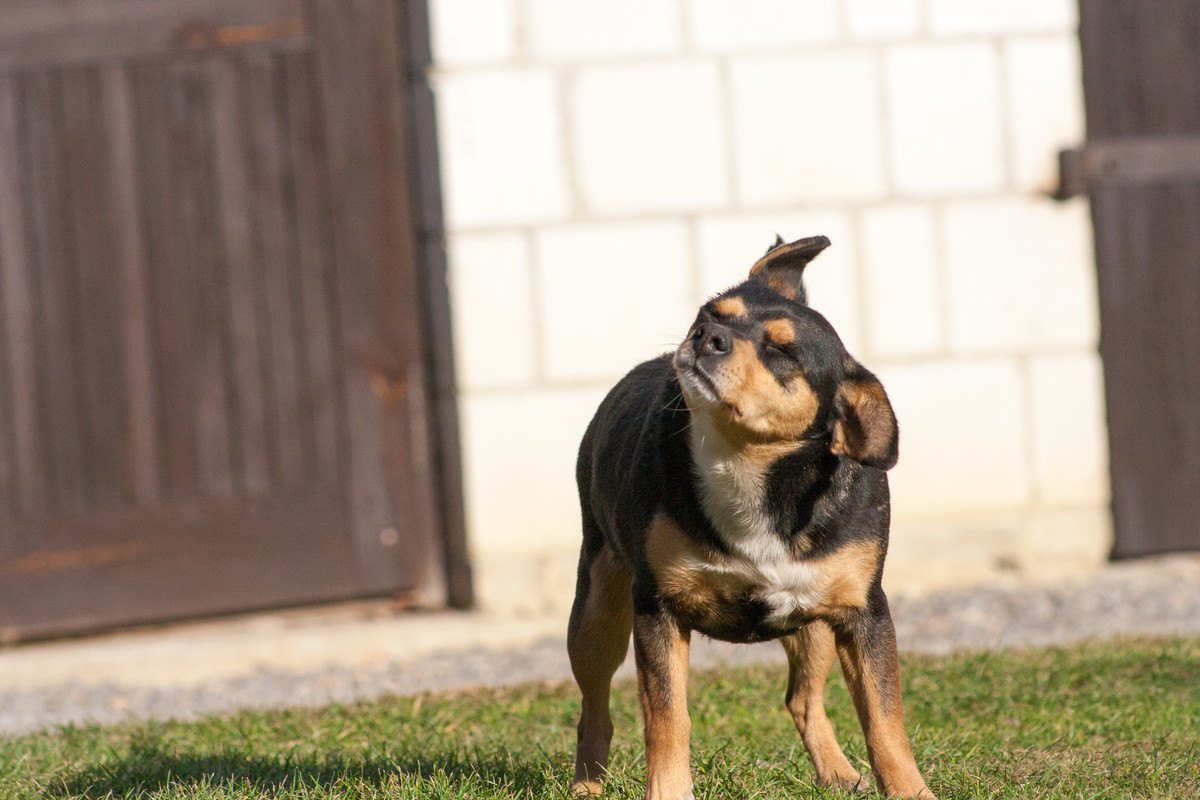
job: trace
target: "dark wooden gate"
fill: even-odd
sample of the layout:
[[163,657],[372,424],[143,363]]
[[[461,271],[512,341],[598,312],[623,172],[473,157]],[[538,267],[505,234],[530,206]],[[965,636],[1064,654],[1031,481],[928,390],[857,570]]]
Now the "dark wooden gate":
[[1117,557],[1200,548],[1200,3],[1190,0],[1081,0],[1081,30],[1088,136],[1086,146],[1064,155],[1064,193],[1086,189],[1090,193],[1098,264],[1102,331],[1101,350],[1105,367]]
[[87,3],[14,0],[0,14],[0,635],[9,639],[282,604],[388,593],[428,606],[444,603],[446,576],[431,407],[427,331],[408,168],[402,62],[391,0],[93,0]]

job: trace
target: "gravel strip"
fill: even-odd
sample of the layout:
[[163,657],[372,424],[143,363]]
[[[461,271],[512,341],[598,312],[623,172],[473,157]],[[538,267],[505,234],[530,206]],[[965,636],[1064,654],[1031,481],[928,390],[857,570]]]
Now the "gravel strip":
[[[0,734],[14,734],[66,723],[108,723],[134,719],[191,719],[238,709],[347,703],[387,695],[570,679],[564,641],[555,637],[505,652],[470,650],[369,667],[335,666],[311,672],[256,671],[238,678],[216,681],[197,687],[137,689],[78,681],[37,689],[0,691]],[[1111,566],[1093,576],[1053,586],[999,585],[893,598],[892,609],[902,650],[938,654],[954,651],[1059,644],[1124,635],[1200,635],[1200,557],[1179,556]],[[776,644],[732,645],[695,637],[691,662],[696,669],[710,669],[721,665],[783,662],[782,649]],[[627,659],[620,674],[632,673],[632,659]]]

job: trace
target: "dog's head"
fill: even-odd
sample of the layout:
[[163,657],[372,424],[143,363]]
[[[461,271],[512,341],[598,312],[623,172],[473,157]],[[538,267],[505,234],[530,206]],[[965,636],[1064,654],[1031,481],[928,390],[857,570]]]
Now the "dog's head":
[[779,442],[828,439],[831,451],[886,470],[895,464],[898,453],[898,430],[892,407],[879,380],[848,354],[837,333],[823,316],[806,305],[802,277],[805,266],[831,243],[822,235],[785,244],[780,240],[752,267],[747,280],[710,300],[701,308],[689,332],[675,353],[674,365],[687,406],[693,415],[703,415],[731,442]]

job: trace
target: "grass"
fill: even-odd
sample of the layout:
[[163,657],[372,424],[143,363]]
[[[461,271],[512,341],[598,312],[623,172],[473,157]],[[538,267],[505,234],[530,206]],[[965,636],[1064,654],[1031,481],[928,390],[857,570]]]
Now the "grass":
[[[54,732],[0,740],[0,798],[182,798],[186,800],[301,800],[567,798],[577,706],[573,685],[538,686],[425,696],[319,709],[237,713],[196,722],[67,727]],[[942,798],[1200,798],[1200,640],[1127,641],[1070,648],[903,660],[908,726],[917,758],[931,786]],[[845,797],[813,787],[811,767],[782,706],[783,670],[777,667],[729,670],[692,676],[693,759],[698,799]],[[644,771],[634,691],[629,682],[619,684],[614,699],[617,732],[608,798],[640,798]],[[835,679],[827,692],[831,716],[852,761],[863,765],[866,755],[844,685]]]

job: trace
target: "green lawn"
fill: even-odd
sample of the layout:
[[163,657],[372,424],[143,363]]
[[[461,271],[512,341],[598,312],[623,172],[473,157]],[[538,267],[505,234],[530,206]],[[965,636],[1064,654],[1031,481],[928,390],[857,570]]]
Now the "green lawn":
[[[576,705],[573,685],[554,685],[406,698],[324,709],[242,713],[192,723],[63,728],[55,733],[0,740],[0,798],[320,798],[568,798]],[[904,659],[906,714],[917,758],[932,788],[944,798],[1200,798],[1200,640],[1128,641],[1075,648]],[[691,696],[697,799],[836,797],[813,787],[811,768],[782,705],[783,668],[751,668],[693,675]],[[613,703],[618,726],[608,798],[637,798],[644,774],[634,692],[629,682],[620,684]],[[862,764],[865,753],[844,685],[837,679],[829,686],[829,710],[851,759]]]

